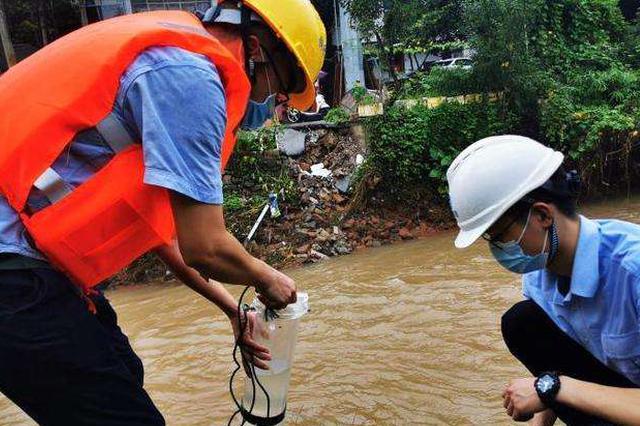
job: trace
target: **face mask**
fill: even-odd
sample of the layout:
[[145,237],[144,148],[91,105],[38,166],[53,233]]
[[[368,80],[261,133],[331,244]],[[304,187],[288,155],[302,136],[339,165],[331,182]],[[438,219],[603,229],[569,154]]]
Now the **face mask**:
[[[545,268],[549,259],[549,253],[544,252],[549,233],[545,233],[545,237],[541,251],[538,255],[532,256],[525,254],[521,247],[520,243],[523,237],[529,222],[531,215],[531,210],[529,211],[528,217],[524,228],[517,241],[511,241],[506,243],[496,242],[490,243],[490,250],[495,259],[505,268],[514,273],[523,274]],[[552,227],[552,231],[556,236],[555,224]],[[557,243],[557,237],[552,239]]]
[[269,96],[261,103],[250,100],[241,127],[246,130],[255,130],[263,126],[266,121],[274,117],[276,93]]

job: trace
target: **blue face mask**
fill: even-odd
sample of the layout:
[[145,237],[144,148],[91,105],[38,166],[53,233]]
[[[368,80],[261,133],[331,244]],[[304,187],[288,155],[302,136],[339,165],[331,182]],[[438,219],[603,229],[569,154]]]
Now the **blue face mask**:
[[242,123],[241,128],[245,130],[256,130],[263,126],[266,121],[274,117],[276,93],[269,96],[261,103],[250,100]]
[[[489,244],[491,252],[495,259],[505,268],[514,273],[523,274],[546,268],[551,252],[555,252],[556,248],[552,247],[549,253],[544,252],[548,238],[549,232],[545,233],[545,239],[542,246],[541,252],[537,255],[532,256],[525,254],[521,247],[520,243],[523,237],[529,222],[531,215],[530,209],[526,224],[517,240],[505,243],[499,242],[492,242]],[[552,238],[552,246],[555,241],[557,247],[557,236],[555,224],[551,227],[554,234]]]

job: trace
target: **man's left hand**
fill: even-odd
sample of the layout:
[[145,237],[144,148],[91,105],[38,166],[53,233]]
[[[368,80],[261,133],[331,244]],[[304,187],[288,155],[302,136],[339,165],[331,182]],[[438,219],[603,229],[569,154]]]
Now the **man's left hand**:
[[[247,316],[240,319],[246,318],[247,322],[245,326],[243,319],[242,325],[235,314],[230,319],[236,341],[240,338],[240,342],[246,370],[248,375],[250,370],[247,362],[254,364],[257,368],[265,370],[269,369],[267,362],[271,360],[271,355],[268,348],[258,343],[255,339],[257,332],[265,336],[265,331],[260,329],[257,323],[256,312],[247,312]],[[240,336],[244,325],[244,333]]]
[[508,415],[516,421],[526,421],[531,419],[535,413],[543,411],[547,409],[538,396],[534,386],[535,378],[516,379],[510,383],[503,392],[504,406]]

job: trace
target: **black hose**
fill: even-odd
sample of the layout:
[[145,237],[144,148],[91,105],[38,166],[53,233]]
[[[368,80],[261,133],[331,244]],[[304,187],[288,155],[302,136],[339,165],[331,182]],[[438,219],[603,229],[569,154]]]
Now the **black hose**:
[[[250,415],[255,407],[256,393],[256,383],[265,395],[267,403],[267,410],[266,417],[270,417],[270,396],[258,378],[253,360],[254,355],[251,355],[251,359],[247,361],[248,357],[243,348],[242,339],[248,325],[248,318],[247,313],[249,307],[243,304],[243,299],[250,287],[248,285],[242,292],[238,302],[237,317],[240,327],[239,335],[235,340],[233,352],[233,360],[236,366],[229,379],[229,390],[237,409],[233,414],[229,420],[227,426],[230,426],[236,415],[242,411],[242,402],[236,398],[233,387],[233,382],[236,375],[242,368],[242,364],[237,360],[237,351],[240,349],[242,361],[249,364],[247,374],[252,384],[252,403],[247,411]],[[245,424],[246,420],[243,418],[241,425]]]

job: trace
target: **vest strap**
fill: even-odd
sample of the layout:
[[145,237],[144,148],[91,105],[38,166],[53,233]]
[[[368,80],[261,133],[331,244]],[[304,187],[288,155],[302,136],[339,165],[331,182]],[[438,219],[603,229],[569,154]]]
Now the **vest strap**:
[[121,122],[113,114],[109,114],[106,118],[96,125],[96,129],[100,134],[106,143],[117,154],[135,143],[134,140]]
[[44,194],[52,205],[72,192],[71,186],[67,184],[57,172],[51,168],[49,168],[34,182],[34,186],[44,193]]

